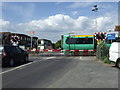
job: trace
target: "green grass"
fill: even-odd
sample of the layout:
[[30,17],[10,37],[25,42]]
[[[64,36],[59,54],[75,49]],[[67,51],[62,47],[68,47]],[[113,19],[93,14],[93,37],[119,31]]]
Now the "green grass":
[[107,64],[111,64],[111,63],[108,57],[104,57],[103,60],[103,62]]

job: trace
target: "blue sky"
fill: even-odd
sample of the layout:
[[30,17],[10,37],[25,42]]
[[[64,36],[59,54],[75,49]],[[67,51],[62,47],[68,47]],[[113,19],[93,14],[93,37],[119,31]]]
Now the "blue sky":
[[[46,18],[53,15],[59,14],[63,14],[71,16],[73,18],[77,18],[79,16],[87,16],[92,18],[95,17],[94,11],[93,13],[91,10],[93,6],[93,5],[97,4],[99,6],[99,10],[98,15],[99,15],[103,16],[102,15],[107,12],[112,12],[114,7],[114,11],[117,11],[117,4],[118,4],[117,2],[107,3],[108,2],[100,3],[87,3],[85,2],[81,3],[81,5],[80,7],[79,4],[75,6],[72,2],[59,3],[53,2],[38,2],[34,3],[30,2],[17,2],[15,3],[12,2],[8,3],[2,3],[3,7],[2,11],[3,19],[10,21],[13,23],[21,23],[30,21],[36,19],[34,20]],[[75,12],[76,10],[76,14],[73,14],[73,12]],[[83,7],[82,5],[83,4]]]
[[[26,33],[26,31],[30,31],[25,29],[33,29],[37,32],[45,32],[40,38],[46,38],[47,35],[47,34],[45,36],[45,33],[48,33],[54,34],[59,32],[59,36],[61,34],[69,33],[70,31],[69,25],[73,25],[72,31],[78,32],[79,33],[83,33],[83,31],[79,32],[81,28],[82,29],[85,29],[85,32],[88,30],[89,30],[89,34],[93,29],[95,27],[91,26],[95,24],[94,23],[93,21],[97,18],[98,18],[98,25],[100,22],[100,26],[99,30],[102,30],[105,25],[106,27],[104,31],[108,29],[113,29],[116,24],[117,24],[118,8],[118,3],[116,2],[93,2],[52,2],[6,2],[2,3],[2,20],[6,23],[10,25],[5,26],[4,30],[7,31],[9,26],[10,29],[11,27],[11,31],[16,32],[14,31],[18,32],[22,31],[19,29],[23,29],[24,30],[20,33]],[[97,3],[99,10],[97,13],[97,17],[96,18],[96,13],[91,11],[94,5],[96,5]],[[51,40],[55,41],[61,38],[59,37],[58,39],[54,39],[54,37],[47,37],[48,38],[53,39]],[[63,30],[60,31],[61,28],[57,27],[60,26],[60,27],[62,26],[62,22],[64,23]],[[80,28],[77,24],[77,21],[80,25]],[[85,28],[85,25],[88,25],[88,26],[89,27]],[[89,25],[87,24],[89,23],[87,22],[92,23]],[[103,26],[102,24],[102,20],[104,20],[103,22]],[[54,24],[56,24],[56,28],[55,26]],[[20,30],[16,30],[16,28],[18,29]],[[91,30],[89,29],[88,28],[91,28]],[[94,31],[92,31],[92,32],[96,32]],[[25,27],[27,26],[28,28]],[[40,28],[39,30],[37,29]],[[106,18],[106,22],[105,20]],[[31,24],[32,22],[32,26]],[[20,26],[21,24],[21,28]],[[7,30],[6,28],[7,26]],[[70,21],[72,22],[69,22]],[[73,22],[75,23],[72,23]],[[48,28],[45,28],[46,27]]]

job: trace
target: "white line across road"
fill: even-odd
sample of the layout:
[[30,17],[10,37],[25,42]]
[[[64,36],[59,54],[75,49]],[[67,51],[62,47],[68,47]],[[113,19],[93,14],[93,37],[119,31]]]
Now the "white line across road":
[[51,59],[56,57],[49,57],[47,58],[46,59],[46,60]]
[[9,70],[7,70],[3,72],[0,73],[1,74],[7,73],[8,72],[13,71],[17,69],[22,69],[22,68],[31,64],[34,63],[41,61],[50,60],[48,59],[57,58],[55,57],[48,57],[43,60],[39,60],[28,63],[14,68]]
[[[91,60],[91,56],[88,57],[82,56],[81,55],[79,59],[82,61],[89,61],[96,59],[95,55],[94,57],[93,55]],[[94,58],[95,59],[93,59],[93,58]]]

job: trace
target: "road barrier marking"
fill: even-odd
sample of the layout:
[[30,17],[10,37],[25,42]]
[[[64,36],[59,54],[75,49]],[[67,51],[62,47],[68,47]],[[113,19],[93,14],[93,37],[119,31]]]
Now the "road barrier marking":
[[34,62],[30,62],[30,63],[25,64],[14,68],[9,70],[7,70],[3,72],[0,73],[1,74],[3,74],[17,69],[21,68],[21,67],[29,65],[33,63]]

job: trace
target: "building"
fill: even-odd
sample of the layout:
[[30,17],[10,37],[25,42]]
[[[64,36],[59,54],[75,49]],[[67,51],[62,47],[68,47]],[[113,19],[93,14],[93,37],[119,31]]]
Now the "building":
[[[0,45],[17,45],[24,49],[28,49],[27,50],[31,48],[37,48],[37,42],[38,38],[37,37],[33,37],[31,38],[30,36],[23,34],[16,33],[6,32],[0,32]],[[32,41],[32,45],[31,43]]]
[[120,26],[115,26],[115,31],[119,31],[120,33]]
[[53,46],[51,41],[46,39],[38,39],[38,48],[39,50],[48,49],[53,49]]

